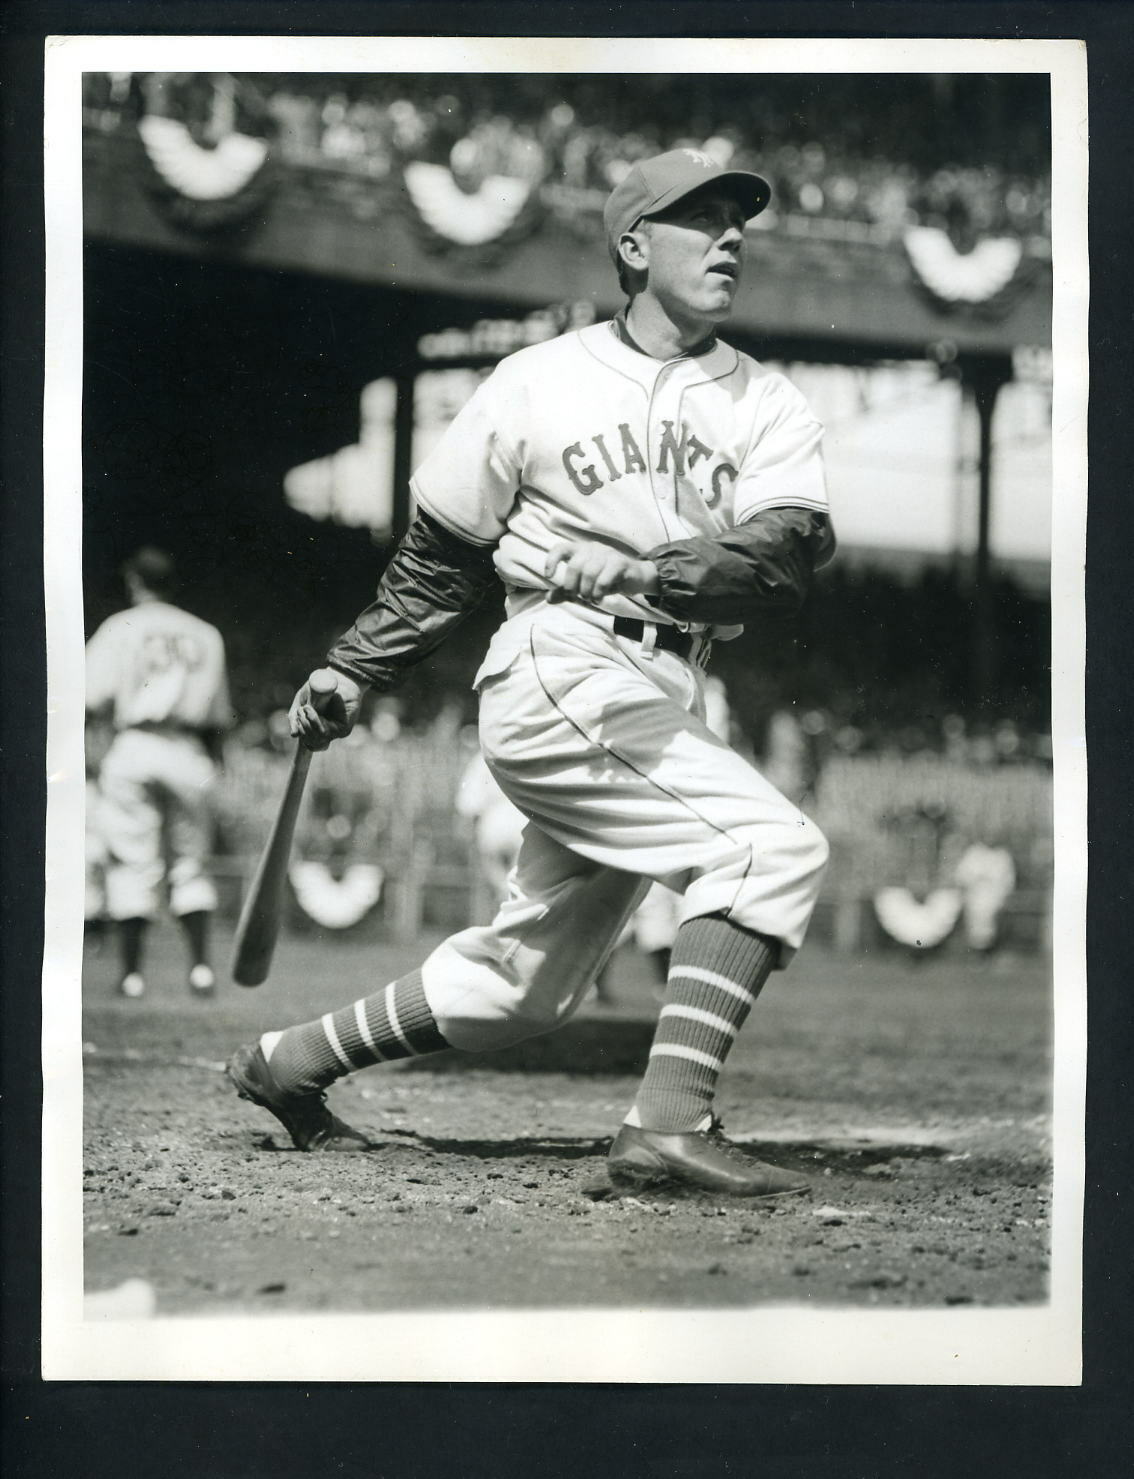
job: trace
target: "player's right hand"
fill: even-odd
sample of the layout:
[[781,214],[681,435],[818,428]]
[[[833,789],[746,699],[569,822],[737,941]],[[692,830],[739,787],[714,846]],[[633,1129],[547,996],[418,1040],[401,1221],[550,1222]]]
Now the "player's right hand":
[[561,540],[553,545],[546,555],[544,573],[552,587],[550,601],[577,599],[585,602],[600,601],[608,595],[618,593],[632,596],[657,593],[659,572],[652,562],[632,556],[598,541],[582,540]]
[[363,690],[351,677],[332,669],[325,668],[314,671],[294,697],[289,712],[290,733],[306,748],[313,751],[326,750],[332,741],[350,733],[357,721],[361,709]]

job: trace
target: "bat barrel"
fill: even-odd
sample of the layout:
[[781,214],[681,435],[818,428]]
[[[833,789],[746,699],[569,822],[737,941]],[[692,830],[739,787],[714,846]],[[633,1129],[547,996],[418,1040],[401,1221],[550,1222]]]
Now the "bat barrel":
[[238,984],[251,987],[261,984],[268,975],[283,913],[288,868],[294,832],[312,754],[303,745],[297,745],[284,795],[242,909],[235,936],[232,970],[232,977]]
[[[283,913],[288,869],[294,832],[312,754],[303,744],[297,743],[287,784],[276,818],[241,911],[234,943],[232,978],[242,986],[257,986],[265,980],[269,971]],[[324,668],[313,671],[308,680],[309,702],[318,711],[323,713],[338,687],[334,670]]]

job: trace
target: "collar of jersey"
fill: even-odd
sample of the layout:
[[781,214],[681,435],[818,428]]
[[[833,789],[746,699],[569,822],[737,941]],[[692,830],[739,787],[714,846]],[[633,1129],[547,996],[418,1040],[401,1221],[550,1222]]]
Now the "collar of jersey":
[[[627,316],[625,310],[617,314],[610,324],[611,330],[619,340],[638,353],[649,358],[658,358],[649,354],[638,342],[629,328]],[[710,332],[705,338],[673,358],[684,359],[693,359],[709,353],[716,345],[716,335]]]
[[623,341],[613,320],[590,325],[580,331],[580,338],[587,349],[602,363],[648,388],[652,388],[662,370],[672,366],[682,367],[684,379],[699,381],[716,378],[735,367],[738,357],[736,351],[716,338],[703,353],[683,355],[667,361],[658,360]]

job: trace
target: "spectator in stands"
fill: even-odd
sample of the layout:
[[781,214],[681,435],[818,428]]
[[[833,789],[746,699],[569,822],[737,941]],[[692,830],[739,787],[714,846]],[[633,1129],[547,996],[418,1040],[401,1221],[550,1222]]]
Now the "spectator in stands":
[[984,953],[993,952],[1000,940],[1000,921],[1003,908],[1016,888],[1016,869],[1010,850],[993,836],[987,835],[969,844],[958,861],[954,878],[963,895],[963,919],[967,943],[971,949]]

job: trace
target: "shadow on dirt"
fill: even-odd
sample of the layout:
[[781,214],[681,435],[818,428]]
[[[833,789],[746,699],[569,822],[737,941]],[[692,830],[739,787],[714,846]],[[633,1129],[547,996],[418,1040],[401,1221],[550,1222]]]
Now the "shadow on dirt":
[[489,1053],[443,1052],[407,1062],[403,1071],[431,1073],[465,1073],[482,1071],[528,1073],[562,1073],[600,1075],[641,1074],[645,1068],[655,1028],[654,1021],[607,1015],[570,1021],[549,1033]]
[[[780,1164],[828,1168],[834,1173],[852,1176],[865,1173],[894,1161],[935,1161],[950,1153],[946,1146],[898,1143],[872,1143],[868,1146],[847,1145],[810,1141],[780,1141],[772,1142],[734,1137],[735,1143],[760,1158],[768,1157]],[[611,1138],[548,1137],[492,1140],[432,1137],[410,1130],[386,1130],[382,1139],[396,1135],[399,1148],[420,1147],[441,1155],[454,1155],[484,1160],[526,1158],[562,1160],[574,1160],[605,1155],[611,1143]]]
[[585,1139],[546,1137],[535,1139],[510,1139],[504,1140],[436,1138],[409,1131],[385,1131],[386,1135],[397,1134],[401,1139],[439,1154],[449,1154],[480,1159],[543,1158],[561,1160],[570,1160],[605,1155],[611,1143],[611,1138]]

